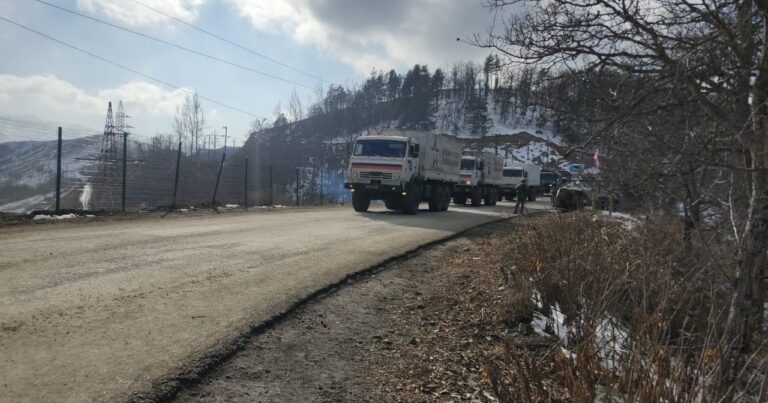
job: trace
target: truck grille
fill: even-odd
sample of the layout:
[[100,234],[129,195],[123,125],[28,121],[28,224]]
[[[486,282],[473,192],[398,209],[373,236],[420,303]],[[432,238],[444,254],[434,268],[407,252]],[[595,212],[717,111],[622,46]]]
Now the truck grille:
[[359,174],[360,178],[378,180],[389,180],[393,179],[393,174],[391,173],[377,172],[360,172]]

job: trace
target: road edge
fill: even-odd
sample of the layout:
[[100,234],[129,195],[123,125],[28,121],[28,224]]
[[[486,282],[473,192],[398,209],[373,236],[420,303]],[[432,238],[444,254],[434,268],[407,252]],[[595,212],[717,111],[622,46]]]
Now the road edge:
[[119,400],[135,403],[156,402],[171,402],[181,390],[199,383],[201,379],[242,350],[249,340],[264,333],[297,312],[301,308],[324,298],[347,286],[353,285],[361,280],[386,269],[388,265],[406,260],[435,246],[460,237],[473,230],[503,221],[509,221],[520,216],[515,215],[508,217],[499,217],[487,222],[469,227],[444,237],[419,245],[400,254],[391,257],[348,274],[337,281],[324,286],[290,304],[287,309],[265,320],[258,323],[247,325],[245,331],[239,332],[228,339],[216,344],[207,352],[193,359],[177,372],[160,377],[152,381],[149,390],[134,392],[129,392],[122,398],[118,395]]

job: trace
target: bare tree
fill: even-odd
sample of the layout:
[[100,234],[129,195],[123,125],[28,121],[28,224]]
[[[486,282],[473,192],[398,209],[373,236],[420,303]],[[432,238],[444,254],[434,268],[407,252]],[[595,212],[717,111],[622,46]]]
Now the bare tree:
[[292,92],[291,97],[289,102],[288,111],[291,121],[295,122],[300,120],[304,118],[304,113],[302,103],[295,89]]
[[199,150],[205,124],[204,112],[197,92],[193,94],[187,94],[181,107],[177,109],[177,113],[174,122],[174,131],[180,142],[186,142],[189,150],[190,155],[196,155]]
[[[612,133],[620,122],[643,115],[651,116],[661,111],[681,111],[680,105],[688,105],[704,113],[711,126],[719,128],[708,132],[706,138],[696,138],[715,159],[700,161],[702,165],[723,170],[736,190],[743,184],[743,194],[731,207],[738,261],[733,270],[732,298],[725,330],[726,344],[736,347],[726,352],[731,363],[737,352],[748,352],[753,348],[752,337],[762,322],[768,264],[766,253],[768,244],[768,73],[768,2],[761,0],[736,1],[732,0],[664,0],[653,2],[614,0],[554,0],[545,2],[522,0],[488,0],[486,4],[503,14],[508,11],[501,29],[485,37],[475,36],[476,45],[491,48],[517,63],[556,66],[567,72],[618,72],[643,85],[632,85],[627,93],[620,85],[614,88],[614,97],[621,98],[627,107],[605,121],[602,128],[586,140],[584,144],[594,144]],[[691,134],[666,132],[667,145],[679,147],[677,155],[686,155],[686,142],[670,136]],[[528,12],[517,16],[513,10],[520,10],[521,5]]]

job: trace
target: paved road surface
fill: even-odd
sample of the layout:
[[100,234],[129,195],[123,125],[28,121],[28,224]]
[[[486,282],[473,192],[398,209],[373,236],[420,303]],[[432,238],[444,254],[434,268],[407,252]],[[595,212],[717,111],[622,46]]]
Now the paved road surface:
[[490,208],[453,207],[446,213],[423,212],[415,217],[389,213],[376,206],[370,214],[356,214],[349,207],[317,210],[245,213],[123,221],[20,226],[0,228],[0,401],[110,401],[128,398],[131,393],[147,391],[155,379],[171,376],[251,327],[284,311],[304,297],[359,270],[423,244],[497,218],[506,203]]

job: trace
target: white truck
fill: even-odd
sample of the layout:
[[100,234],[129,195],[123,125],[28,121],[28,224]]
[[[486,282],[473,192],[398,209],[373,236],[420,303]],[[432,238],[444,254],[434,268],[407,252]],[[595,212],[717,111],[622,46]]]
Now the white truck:
[[500,191],[500,187],[503,182],[502,174],[503,164],[503,159],[491,152],[467,152],[461,159],[460,183],[454,187],[452,196],[455,204],[465,204],[469,198],[472,206],[480,206],[482,201],[487,205],[492,206],[496,204],[499,198]]
[[368,210],[371,200],[383,200],[388,209],[401,210],[407,214],[416,214],[422,201],[428,201],[430,211],[444,211],[448,209],[453,186],[458,183],[461,155],[461,147],[453,136],[420,131],[392,131],[382,134],[362,136],[356,139],[348,171],[348,181],[344,187],[352,192],[353,208],[360,213]]
[[516,189],[520,184],[524,178],[527,184],[528,192],[526,196],[528,201],[535,201],[538,195],[543,194],[540,177],[541,173],[541,169],[537,166],[533,164],[515,164],[503,168],[503,183],[501,187],[501,192],[506,200],[511,201],[517,197],[516,193]]

